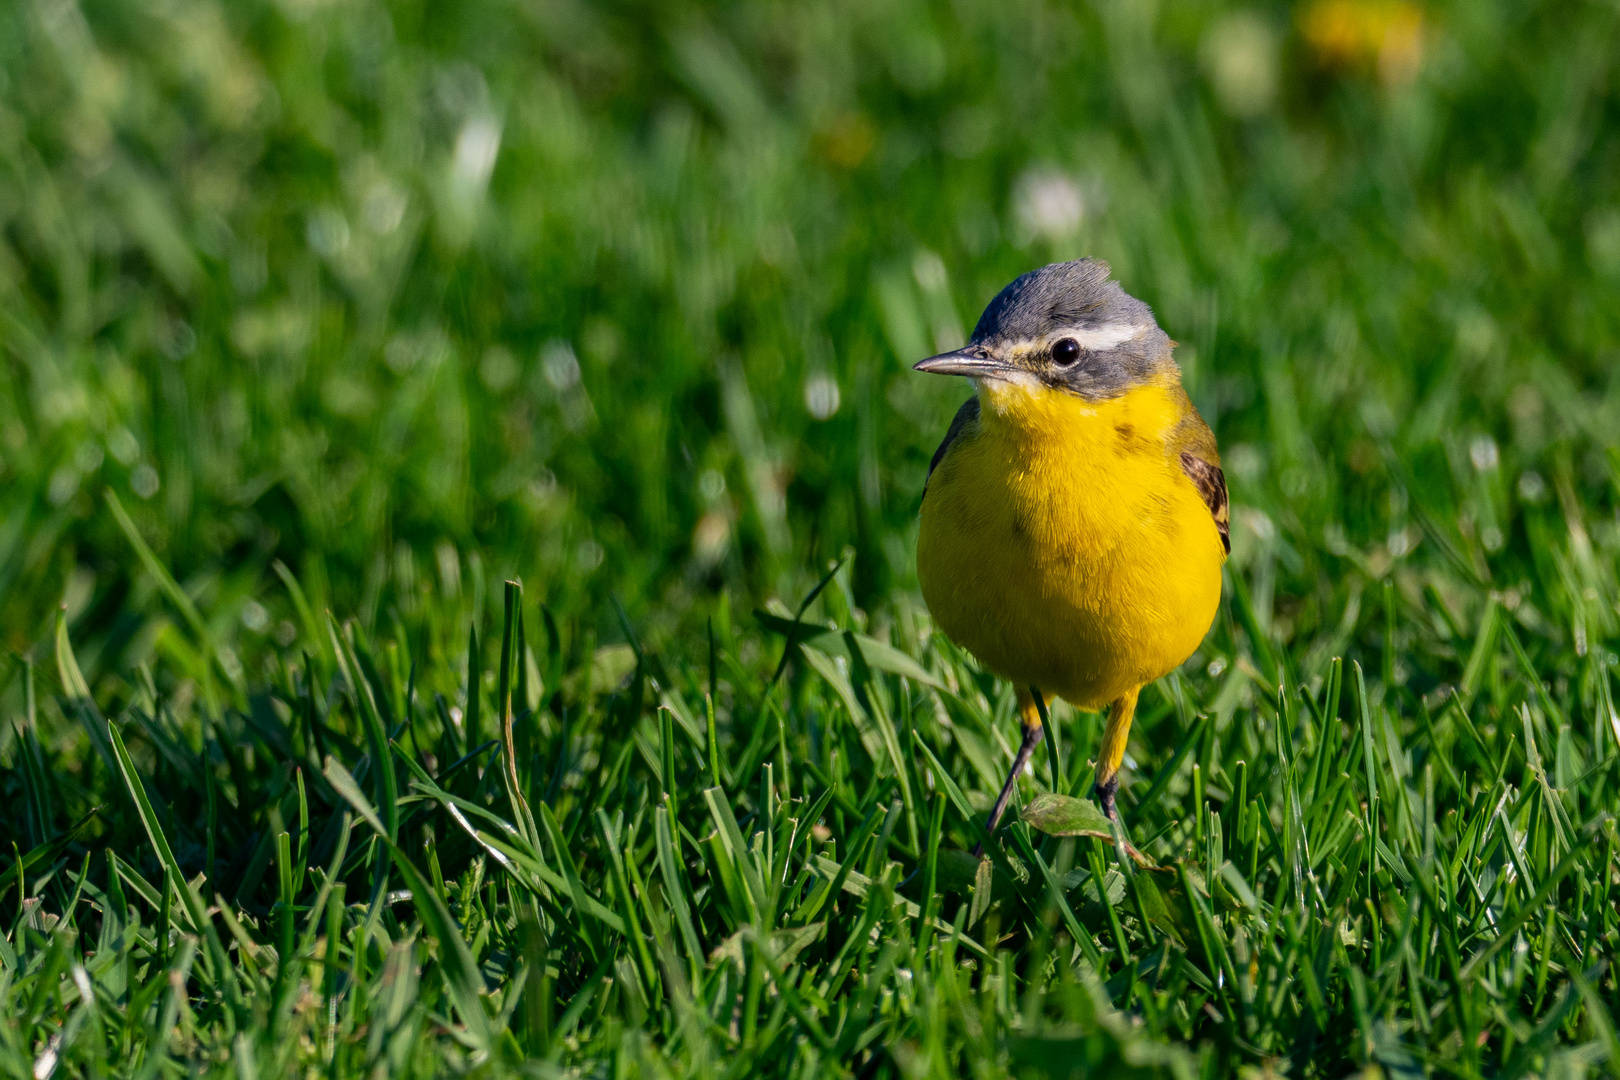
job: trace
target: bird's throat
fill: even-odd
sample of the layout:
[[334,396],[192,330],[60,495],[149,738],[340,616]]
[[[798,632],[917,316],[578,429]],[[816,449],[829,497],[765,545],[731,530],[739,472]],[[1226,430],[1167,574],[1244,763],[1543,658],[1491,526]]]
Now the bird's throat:
[[978,380],[981,434],[1006,446],[1010,452],[1034,460],[1056,455],[1069,467],[1085,468],[1082,457],[1101,467],[1116,457],[1151,453],[1165,445],[1165,439],[1182,418],[1183,407],[1176,378],[1172,374],[1134,387],[1111,399],[1095,402],[1036,381]]

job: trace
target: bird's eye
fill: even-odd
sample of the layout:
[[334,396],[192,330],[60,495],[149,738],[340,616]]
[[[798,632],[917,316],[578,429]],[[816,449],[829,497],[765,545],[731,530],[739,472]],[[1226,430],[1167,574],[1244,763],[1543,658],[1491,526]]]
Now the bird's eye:
[[1079,358],[1081,350],[1077,341],[1072,338],[1064,338],[1055,343],[1052,347],[1051,353],[1053,361],[1060,366],[1069,366],[1076,362]]

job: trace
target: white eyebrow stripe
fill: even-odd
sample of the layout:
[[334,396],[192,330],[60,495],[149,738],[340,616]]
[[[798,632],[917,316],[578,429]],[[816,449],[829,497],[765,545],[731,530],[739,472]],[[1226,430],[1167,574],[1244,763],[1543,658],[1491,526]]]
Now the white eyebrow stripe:
[[1140,336],[1147,329],[1145,325],[1115,323],[1096,327],[1076,327],[1053,332],[1047,339],[1054,342],[1063,338],[1073,338],[1084,350],[1099,351],[1109,349]]

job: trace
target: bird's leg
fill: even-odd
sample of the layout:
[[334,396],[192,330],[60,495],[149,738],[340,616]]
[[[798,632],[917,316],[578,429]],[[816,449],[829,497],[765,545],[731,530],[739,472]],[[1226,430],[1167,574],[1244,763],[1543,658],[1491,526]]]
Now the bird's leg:
[[1116,819],[1116,796],[1118,788],[1118,781],[1117,776],[1104,783],[1097,783],[1094,788],[1099,803],[1106,817],[1111,820]]
[[[991,834],[996,830],[1014,791],[1018,776],[1022,773],[1044,736],[1039,710],[1029,690],[1019,690],[1019,712],[1022,731],[1022,739],[1011,769],[994,805],[987,829]],[[982,854],[982,844],[975,849],[975,854]]]
[[1115,797],[1118,789],[1117,774],[1125,753],[1129,732],[1138,698],[1139,689],[1133,689],[1113,702],[1098,754],[1095,775],[1096,779],[1095,790],[1101,808],[1110,820],[1116,817]]

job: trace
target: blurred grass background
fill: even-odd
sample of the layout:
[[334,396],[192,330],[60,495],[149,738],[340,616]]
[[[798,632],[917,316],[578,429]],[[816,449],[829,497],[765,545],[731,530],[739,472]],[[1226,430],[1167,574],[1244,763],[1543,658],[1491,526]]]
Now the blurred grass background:
[[[20,904],[0,965],[0,1073],[38,1076],[127,1066],[371,1075],[378,1069],[505,1068],[748,1074],[1105,1073],[1345,1075],[1571,1076],[1616,1063],[1614,694],[1620,537],[1620,6],[1607,2],[1039,2],[687,3],[18,0],[0,7],[0,356],[0,841],[18,845],[0,883]],[[1046,889],[964,856],[1009,757],[1011,694],[930,631],[915,594],[912,532],[928,459],[967,388],[909,372],[915,359],[960,343],[986,300],[1021,271],[1076,255],[1102,256],[1176,340],[1189,391],[1220,437],[1235,511],[1225,606],[1201,652],[1147,696],[1121,801],[1134,836],[1192,905],[1179,922],[1124,903],[1110,848],[1005,828],[1019,867],[1057,868]],[[1058,707],[1067,776],[1051,760],[1023,787],[1081,790],[1099,718]],[[573,880],[491,867],[453,801]],[[785,613],[822,580],[813,637],[785,647],[748,609]],[[370,788],[398,857],[341,822],[365,803]],[[215,893],[230,955],[180,904]],[[728,876],[734,865],[773,883],[760,911]],[[518,702],[509,743],[482,760],[507,697]]]
[[1174,337],[1192,395],[1221,438],[1236,506],[1235,569],[1251,574],[1260,612],[1285,640],[1313,632],[1362,580],[1431,564],[1415,512],[1456,521],[1463,545],[1501,559],[1500,585],[1541,577],[1528,536],[1579,505],[1613,531],[1613,446],[1620,427],[1620,169],[1614,4],[1325,0],[1293,5],[858,2],[817,4],[414,3],[29,0],[0,10],[0,550],[0,631],[15,652],[40,644],[63,600],[88,675],[127,673],[162,644],[163,615],[100,499],[112,487],[236,656],[295,639],[295,613],[268,568],[281,559],[325,606],[382,627],[435,595],[485,607],[512,574],[556,609],[614,636],[613,590],[656,643],[700,621],[720,588],[751,598],[803,591],[823,559],[854,548],[854,599],[871,608],[914,587],[911,534],[927,460],[964,388],[910,375],[909,362],[961,341],[988,297],[1025,268],[1083,254],[1102,256]]

